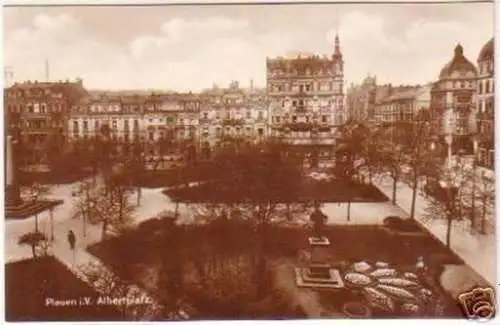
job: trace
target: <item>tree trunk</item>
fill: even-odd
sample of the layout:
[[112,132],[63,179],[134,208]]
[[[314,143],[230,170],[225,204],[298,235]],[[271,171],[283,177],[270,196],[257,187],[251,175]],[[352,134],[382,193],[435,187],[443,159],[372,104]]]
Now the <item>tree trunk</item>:
[[450,248],[451,242],[451,236],[452,220],[453,220],[451,215],[448,215],[447,221],[446,238],[446,245],[449,249]]
[[33,253],[33,258],[34,258],[38,257],[36,256],[36,252],[35,247],[37,246],[33,243],[32,245],[31,243],[32,255]]
[[38,222],[38,214],[35,214],[35,232],[38,232],[39,231]]
[[486,221],[487,209],[486,204],[487,204],[486,200],[483,200],[483,206],[481,220],[481,234],[486,234]]
[[392,204],[395,205],[396,205],[396,199],[397,185],[398,177],[393,177],[393,181],[392,198]]
[[137,189],[137,204],[135,205],[139,206],[140,206],[140,205],[142,190],[140,186],[138,186]]
[[476,177],[475,179],[476,174],[474,170],[473,179],[472,189],[471,206],[471,217],[470,215],[471,223],[471,231],[474,232],[476,231],[476,215],[475,211],[476,207],[475,200],[476,202],[475,193],[476,181]]
[[106,234],[108,223],[105,219],[102,224],[102,234],[101,239],[104,240],[106,236]]
[[416,177],[414,177],[412,185],[412,197],[410,215],[411,219],[415,219],[415,215],[416,201],[417,195],[418,181]]
[[349,200],[347,204],[347,221],[350,221],[351,213],[350,214],[351,210],[351,201]]

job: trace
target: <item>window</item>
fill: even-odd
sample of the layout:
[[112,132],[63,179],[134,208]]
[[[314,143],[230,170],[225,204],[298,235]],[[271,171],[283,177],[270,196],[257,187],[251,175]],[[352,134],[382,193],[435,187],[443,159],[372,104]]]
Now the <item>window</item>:
[[[79,125],[78,121],[73,121],[73,129],[77,131],[79,129]],[[29,129],[29,121],[27,121],[27,125]]]
[[292,101],[292,106],[295,107],[297,106],[297,102],[295,101],[296,100]]
[[259,119],[263,119],[264,117],[263,112],[261,111],[258,112],[258,117]]
[[139,128],[139,122],[136,118],[134,121],[134,128],[137,129]]
[[125,129],[129,129],[129,121],[128,120],[124,120],[124,127]]
[[306,85],[306,91],[309,92],[311,91],[311,85]]
[[155,140],[154,139],[154,133],[152,132],[148,132],[148,139],[151,141]]
[[263,136],[263,132],[264,133],[262,128],[258,128],[258,134],[259,136]]
[[292,121],[295,122],[297,121],[297,116],[294,115],[292,118]]
[[280,118],[281,117],[277,116],[275,118],[276,123],[280,123]]
[[324,115],[322,117],[322,122],[325,123],[327,122],[327,117],[328,116]]
[[84,120],[83,123],[83,128],[84,130],[88,130],[88,121]]
[[304,106],[304,100],[299,100],[299,106],[302,107]]
[[208,119],[208,113],[206,112],[203,113],[203,118],[206,119]]
[[299,85],[299,92],[304,92],[304,85]]
[[249,110],[247,110],[246,114],[246,118],[249,119],[251,118],[251,111]]

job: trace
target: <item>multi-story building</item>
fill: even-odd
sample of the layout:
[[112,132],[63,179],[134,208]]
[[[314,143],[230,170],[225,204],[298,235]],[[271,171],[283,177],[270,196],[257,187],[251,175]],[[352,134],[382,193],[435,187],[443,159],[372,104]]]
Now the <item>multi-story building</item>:
[[75,82],[66,81],[52,82],[31,82],[17,83],[4,90],[4,116],[6,131],[16,136],[17,140],[22,142],[22,147],[24,151],[22,155],[23,160],[22,164],[28,164],[47,165],[49,158],[57,156],[63,149],[69,136],[68,127],[68,121],[70,117],[71,107],[88,95],[80,78]]
[[267,58],[267,86],[269,101],[270,135],[296,148],[303,147],[305,151],[315,155],[319,153],[320,147],[332,149],[337,125],[342,124],[344,111],[344,91],[343,87],[344,79],[344,62],[340,48],[338,35],[336,36],[333,54],[329,57],[307,54],[299,54],[284,58],[280,57],[273,59]]
[[478,124],[477,145],[478,163],[483,166],[493,169],[494,163],[494,40],[493,38],[485,44],[481,50],[477,60],[479,73],[477,85],[477,96]]
[[220,88],[216,86],[209,90],[206,90],[202,96],[204,105],[200,112],[200,126],[202,130],[201,139],[203,147],[212,149],[223,145],[227,142],[254,142],[262,140],[267,135],[267,104],[265,91],[253,88],[245,89],[241,88],[237,82],[232,82],[228,88]]
[[353,84],[346,90],[346,119],[360,122],[368,120],[372,114],[374,109],[376,93],[377,91],[376,77],[368,75],[359,86]]
[[431,97],[432,84],[428,84],[422,86],[418,85],[414,86],[403,86],[391,88],[392,89],[388,96],[376,103],[374,113],[374,120],[379,124],[391,124],[401,122],[409,122],[414,120],[421,111],[429,109]]
[[476,99],[477,79],[478,73],[476,68],[464,55],[464,49],[459,43],[454,50],[454,55],[450,62],[445,65],[441,71],[438,80],[434,85],[431,91],[431,115],[437,127],[440,131],[441,142],[447,149],[447,155],[450,160],[453,154],[462,154],[469,155],[473,154],[474,148],[473,142],[475,133],[477,128],[476,117]]

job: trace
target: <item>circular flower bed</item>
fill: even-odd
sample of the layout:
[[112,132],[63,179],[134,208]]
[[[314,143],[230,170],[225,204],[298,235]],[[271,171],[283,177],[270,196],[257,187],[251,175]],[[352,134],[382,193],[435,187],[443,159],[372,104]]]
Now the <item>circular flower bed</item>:
[[400,271],[384,262],[378,262],[373,264],[365,262],[360,262],[352,265],[344,275],[344,279],[347,287],[360,290],[372,309],[388,312],[394,315],[416,315],[420,314],[428,316],[435,315],[439,315],[439,311],[435,310],[437,295],[421,283],[418,276],[412,272],[404,271]]
[[345,304],[344,304],[342,308],[342,311],[347,317],[352,318],[368,318],[372,315],[371,310],[368,306],[359,302],[349,302]]

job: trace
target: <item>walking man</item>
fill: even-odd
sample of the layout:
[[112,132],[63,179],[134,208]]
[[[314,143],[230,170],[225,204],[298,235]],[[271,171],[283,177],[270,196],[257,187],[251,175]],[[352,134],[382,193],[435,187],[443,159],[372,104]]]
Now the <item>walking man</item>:
[[67,237],[69,245],[70,245],[70,249],[72,250],[73,256],[73,265],[75,261],[75,251],[76,237],[73,231],[69,229]]

